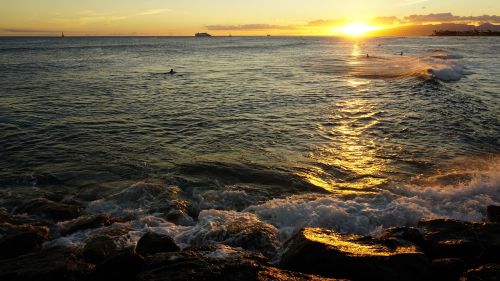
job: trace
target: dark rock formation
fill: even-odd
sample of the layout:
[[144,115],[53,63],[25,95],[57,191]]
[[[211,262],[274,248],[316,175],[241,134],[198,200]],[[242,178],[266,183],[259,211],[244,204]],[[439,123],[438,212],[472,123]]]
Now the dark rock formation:
[[476,269],[469,270],[466,275],[466,279],[464,280],[471,281],[496,281],[500,280],[500,265],[498,264],[488,264],[480,267]]
[[176,253],[163,253],[151,256],[146,261],[147,266],[145,270],[137,276],[137,280],[144,281],[158,281],[162,280],[167,281],[201,280],[212,281],[248,281],[253,280],[257,281],[306,280],[334,280],[328,278],[287,271],[273,267],[261,255],[248,252],[242,252],[238,249],[238,253],[223,258],[216,255],[201,251],[202,252],[187,251]]
[[425,280],[429,278],[430,264],[424,255],[416,246],[409,242],[395,239],[383,240],[376,240],[370,237],[365,237],[354,235],[345,235],[322,229],[307,228],[302,230],[286,243],[281,265],[288,269],[317,274],[337,278],[344,278],[358,280]]
[[432,274],[433,280],[448,281],[454,281],[458,280],[462,276],[466,269],[466,265],[464,261],[460,259],[452,258],[445,258],[441,259],[436,259],[432,261]]
[[60,203],[43,198],[39,198],[30,201],[24,204],[17,209],[17,213],[27,213],[33,215],[45,217],[52,220],[57,221],[62,221],[76,218],[80,215],[83,209],[82,205],[76,204]]
[[405,240],[413,243],[417,245],[422,245],[423,241],[423,237],[421,233],[417,228],[411,227],[392,227],[394,228],[389,228],[384,230],[381,235],[381,239],[388,239],[395,238]]
[[135,280],[135,276],[140,272],[144,262],[144,258],[138,254],[132,249],[126,249],[119,251],[105,259],[103,262],[97,265],[93,279],[100,280]]
[[[423,235],[424,241],[422,245],[426,253],[433,258],[458,258],[463,260],[470,265],[474,264],[478,258],[486,252],[487,253],[500,245],[500,225],[496,224],[478,223],[471,223],[452,220],[439,219],[437,220],[424,220],[418,223]],[[487,260],[489,259],[486,254],[483,259]]]
[[48,239],[50,230],[48,224],[42,221],[38,221],[25,216],[11,214],[4,209],[0,209],[0,258],[11,258],[32,252],[40,249],[42,243]]
[[[0,259],[17,257],[17,256],[29,253],[36,250],[40,249],[42,243],[47,240],[49,235],[49,231],[48,227],[40,226],[16,226],[10,228],[0,239]],[[5,227],[0,227],[0,228],[5,229]]]
[[492,205],[491,205],[487,207],[487,217],[490,222],[500,223],[500,206]]
[[96,264],[100,263],[110,256],[113,253],[117,251],[117,246],[116,246],[113,238],[108,236],[98,236],[89,240],[86,244],[83,251],[83,256],[85,260],[91,263]]
[[162,252],[176,252],[180,250],[180,249],[175,242],[170,236],[166,235],[157,234],[152,232],[149,232],[144,235],[141,238],[137,243],[136,252],[144,256]]
[[109,214],[102,214],[100,215],[95,215],[80,217],[72,221],[65,224],[61,229],[61,234],[66,235],[82,230],[97,228],[110,225],[113,222]]
[[13,214],[9,212],[4,208],[0,208],[0,225],[12,225],[17,226],[21,225],[42,226],[46,226],[50,225],[46,222],[41,220],[31,218],[23,215],[19,215]]
[[81,260],[77,250],[61,247],[57,247],[26,255],[10,259],[0,260],[0,280],[18,281],[54,281],[81,280],[92,268]]

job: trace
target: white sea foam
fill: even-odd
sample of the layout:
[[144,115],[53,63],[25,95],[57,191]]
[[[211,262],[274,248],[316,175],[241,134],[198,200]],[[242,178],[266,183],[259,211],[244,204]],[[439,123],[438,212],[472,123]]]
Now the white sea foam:
[[271,200],[263,204],[249,207],[246,211],[254,213],[263,220],[276,226],[280,231],[281,240],[286,239],[295,231],[304,226],[321,227],[348,233],[368,234],[376,232],[382,228],[394,226],[415,225],[421,218],[450,218],[471,221],[479,221],[483,219],[486,206],[490,204],[498,204],[500,200],[500,172],[492,171],[487,174],[478,175],[470,181],[452,186],[428,185],[430,186],[400,185],[373,195],[343,196],[322,195],[292,196],[287,198]]
[[[375,194],[305,194],[267,200],[263,203],[251,205],[243,210],[217,210],[228,190],[224,189],[198,193],[204,195],[210,194],[202,205],[208,208],[201,211],[194,225],[184,226],[167,221],[160,213],[153,213],[163,201],[152,197],[150,193],[138,192],[150,202],[144,206],[132,204],[129,200],[112,196],[107,200],[100,200],[89,205],[87,212],[99,212],[113,210],[121,210],[121,214],[129,214],[129,221],[98,229],[81,231],[49,242],[46,246],[68,245],[75,246],[82,245],[88,238],[112,232],[123,232],[116,240],[119,247],[133,247],[143,234],[149,231],[170,235],[182,248],[212,244],[219,244],[259,251],[270,256],[275,255],[279,250],[281,244],[299,229],[306,226],[328,228],[346,233],[373,234],[386,227],[396,226],[415,225],[421,218],[450,218],[471,221],[480,221],[484,219],[486,206],[500,203],[500,161],[494,161],[481,169],[457,171],[421,180],[417,178],[413,184],[397,184],[387,187]],[[230,202],[241,202],[234,198],[241,194],[244,205],[253,200],[249,192],[236,192],[230,187]],[[151,189],[146,185],[133,185],[134,193],[144,188]],[[198,200],[203,200],[203,195],[199,198],[195,196],[193,204],[199,204]],[[226,251],[213,253],[224,257]],[[144,202],[145,198],[137,198],[136,202]],[[261,200],[261,195],[256,195],[257,199]]]
[[227,211],[215,210],[205,210],[200,213],[197,224],[193,227],[185,232],[175,237],[176,241],[190,245],[204,245],[214,243],[220,243],[252,250],[258,250],[271,255],[275,253],[279,245],[278,234],[278,230],[270,224],[262,222],[256,215],[246,212]]
[[380,56],[374,55],[369,57],[359,56],[355,56],[350,63],[349,72],[353,77],[372,78],[385,78],[408,77],[419,77],[435,79],[443,81],[456,81],[471,73],[460,61],[463,56],[456,54],[452,54],[442,51],[435,51],[419,55],[389,56]]

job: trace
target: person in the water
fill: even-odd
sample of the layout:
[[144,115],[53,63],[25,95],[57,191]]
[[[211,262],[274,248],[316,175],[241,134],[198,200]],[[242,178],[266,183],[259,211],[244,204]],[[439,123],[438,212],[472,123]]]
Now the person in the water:
[[404,53],[402,50],[400,54],[402,57]]
[[172,75],[176,73],[172,68],[169,73],[170,74]]

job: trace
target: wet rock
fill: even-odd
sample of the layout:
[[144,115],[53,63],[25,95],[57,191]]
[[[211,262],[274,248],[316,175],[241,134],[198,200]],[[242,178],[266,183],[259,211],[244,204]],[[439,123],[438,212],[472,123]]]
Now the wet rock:
[[424,239],[424,248],[427,254],[434,258],[459,258],[470,263],[474,261],[476,257],[480,255],[483,250],[482,246],[476,238],[471,223],[445,219],[440,219],[436,220],[421,220],[418,225],[422,231]]
[[219,255],[222,253],[218,251],[210,253],[203,251],[199,252],[187,251],[175,253],[163,253],[152,256],[147,260],[148,265],[145,270],[137,276],[137,280],[144,281],[182,281],[187,280],[228,281],[244,281],[257,280],[261,281],[300,280],[334,280],[318,276],[292,272],[276,268],[264,261],[261,255],[250,253],[240,249],[239,251],[234,250],[234,252],[226,248],[223,252],[230,255]]
[[413,243],[417,245],[422,245],[423,241],[423,237],[421,233],[417,228],[411,227],[392,227],[394,228],[389,228],[384,230],[381,235],[380,234],[381,239],[386,239],[395,238],[408,241]]
[[500,280],[500,265],[498,264],[488,264],[480,267],[476,269],[470,270],[467,272],[465,280],[468,281],[496,281]]
[[11,258],[16,257],[20,255],[26,254],[40,249],[43,242],[47,240],[49,235],[49,228],[44,226],[13,226],[11,225],[7,227],[4,223],[0,228],[4,230],[7,228],[9,229],[1,236],[0,241],[0,259]]
[[420,221],[418,225],[423,234],[424,241],[423,245],[424,249],[428,255],[434,258],[459,258],[465,261],[469,264],[473,264],[482,253],[493,247],[500,245],[500,225],[496,224],[480,223],[471,223],[453,220],[441,219],[435,220],[426,220]]
[[144,256],[157,253],[164,252],[176,252],[180,250],[180,249],[175,242],[170,236],[166,235],[157,234],[152,232],[149,232],[144,235],[141,238],[137,243],[136,252]]
[[300,280],[307,281],[329,281],[340,280],[338,279],[333,279],[315,275],[310,275],[299,273],[283,270],[276,268],[272,267],[268,267],[258,272],[257,279],[255,280],[262,281],[296,281]]
[[198,223],[191,229],[183,233],[175,238],[184,243],[196,246],[218,243],[236,247],[240,247],[246,250],[259,251],[270,257],[275,255],[279,245],[278,230],[273,226],[263,222],[254,214],[242,212],[215,210],[206,210],[201,212],[198,218]]
[[194,223],[193,219],[188,215],[182,211],[178,210],[170,210],[165,216],[165,220],[169,221],[178,225],[187,226],[193,225]]
[[81,205],[62,203],[53,201],[43,198],[38,198],[40,199],[35,199],[24,204],[17,209],[17,213],[26,213],[39,216],[45,217],[51,219],[55,221],[62,221],[72,219],[78,217],[81,213],[83,209]]
[[135,280],[135,276],[140,272],[144,262],[144,258],[139,255],[132,249],[126,249],[119,251],[106,259],[96,267],[95,275],[93,279],[102,280]]
[[445,281],[449,280],[450,281],[454,281],[458,280],[462,276],[466,269],[466,264],[463,260],[454,258],[444,258],[442,259],[436,259],[432,261],[432,274],[433,280]]
[[102,262],[116,251],[117,247],[115,243],[113,238],[108,236],[96,236],[98,237],[91,238],[86,244],[83,250],[83,256],[85,259],[87,261],[94,264],[98,264]]
[[5,260],[0,260],[0,280],[18,281],[53,281],[80,280],[91,271],[91,267],[83,261],[80,257],[78,250],[60,247],[43,250],[39,252]]
[[494,245],[487,247],[481,254],[475,264],[482,265],[491,263],[500,264],[500,245]]
[[356,280],[425,280],[429,278],[430,265],[423,253],[419,251],[415,245],[409,242],[395,239],[385,240],[376,240],[370,237],[340,234],[336,232],[317,228],[307,228],[300,231],[285,244],[285,249],[282,256],[281,265],[290,270],[322,275],[335,278],[344,278]]
[[66,235],[82,230],[97,228],[110,225],[113,222],[109,214],[103,214],[99,215],[94,215],[81,217],[74,220],[70,222],[64,224],[61,228],[61,234]]
[[9,212],[4,208],[0,208],[0,225],[11,225],[18,226],[22,225],[31,226],[49,226],[49,223],[45,221],[39,219],[35,219],[24,215],[13,214]]
[[495,205],[491,205],[487,207],[487,217],[490,222],[500,223],[500,206]]

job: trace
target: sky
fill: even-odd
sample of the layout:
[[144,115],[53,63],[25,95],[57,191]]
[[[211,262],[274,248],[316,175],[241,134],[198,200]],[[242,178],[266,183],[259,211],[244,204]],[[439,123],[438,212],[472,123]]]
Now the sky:
[[0,0],[0,35],[56,35],[63,31],[68,35],[192,35],[196,32],[208,32],[215,35],[261,35],[265,34],[288,35],[328,35],[340,32],[338,27],[361,22],[379,28],[385,28],[396,25],[423,24],[446,22],[478,24],[484,22],[500,23],[500,4],[499,0],[348,0],[341,1],[331,0],[199,0],[100,0]]

